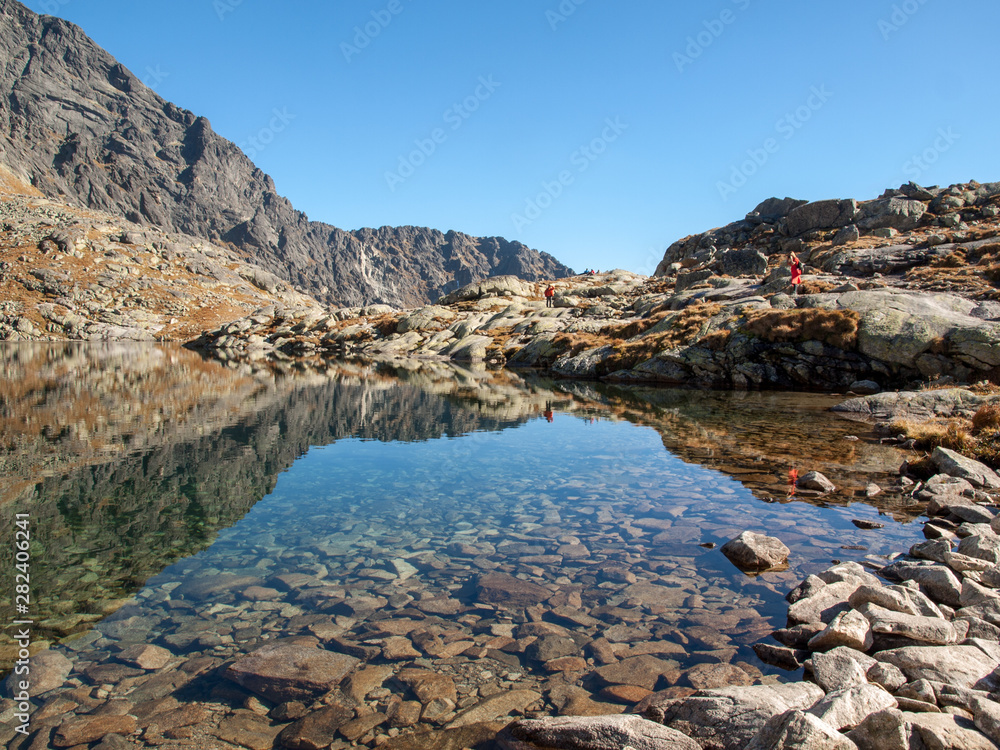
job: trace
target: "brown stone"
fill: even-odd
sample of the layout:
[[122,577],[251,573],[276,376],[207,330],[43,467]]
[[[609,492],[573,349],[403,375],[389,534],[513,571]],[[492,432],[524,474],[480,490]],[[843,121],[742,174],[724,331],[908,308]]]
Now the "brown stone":
[[359,717],[340,726],[339,731],[347,740],[353,742],[359,739],[376,727],[382,724],[386,719],[385,714],[378,713]]
[[643,687],[628,685],[612,685],[604,688],[599,693],[600,697],[619,702],[631,705],[639,702],[648,696],[653,692]]
[[407,660],[419,658],[423,655],[414,648],[411,642],[408,638],[401,636],[394,636],[385,639],[382,643],[382,657],[388,660]]
[[686,671],[685,675],[691,686],[697,689],[708,689],[735,686],[742,686],[751,685],[753,681],[748,674],[741,669],[729,664],[700,664]]
[[422,706],[420,702],[416,701],[398,701],[391,704],[386,712],[387,720],[391,726],[403,728],[413,726],[419,722],[422,710]]
[[676,662],[663,660],[648,655],[626,658],[615,664],[605,666],[595,670],[595,674],[606,684],[634,685],[654,690],[661,676],[677,668]]
[[379,666],[369,666],[355,673],[348,678],[345,690],[349,696],[357,702],[362,703],[368,692],[382,685],[393,673],[393,668],[386,665]]
[[544,663],[544,669],[548,672],[553,673],[557,672],[580,671],[587,669],[588,666],[586,660],[581,657],[566,656],[550,660]]
[[85,716],[68,719],[60,725],[52,741],[53,745],[57,747],[72,747],[78,745],[85,745],[102,739],[109,734],[130,735],[138,730],[137,721],[133,716]]
[[226,670],[225,676],[248,690],[277,703],[289,700],[309,699],[326,692],[339,683],[358,663],[358,659],[347,655],[310,647],[284,644],[273,644],[265,646],[238,660]]
[[508,575],[500,573],[491,573],[479,577],[478,584],[478,601],[485,603],[503,604],[521,607],[526,607],[538,604],[552,596],[552,592],[537,584]]
[[467,748],[486,747],[507,722],[485,722],[460,727],[400,736],[389,740],[378,746],[381,750],[463,750]]
[[491,721],[507,716],[512,713],[521,713],[531,705],[541,700],[542,696],[537,692],[529,690],[512,690],[494,695],[463,711],[449,724],[450,728],[466,726],[472,724]]
[[136,645],[127,648],[120,652],[117,658],[126,664],[145,670],[156,670],[165,667],[173,658],[173,654],[166,649],[153,645]]
[[457,692],[455,684],[451,677],[428,670],[414,669],[401,670],[397,677],[400,681],[411,689],[421,703],[425,705],[435,699],[442,698],[448,700],[454,705],[457,701]]
[[309,713],[281,731],[279,738],[281,746],[290,750],[320,750],[329,746],[340,727],[352,719],[354,711],[342,705],[331,705]]
[[180,586],[172,592],[172,596],[182,597],[186,599],[208,599],[231,591],[245,589],[260,583],[260,577],[230,574],[212,575],[195,577]]
[[253,750],[272,750],[275,740],[281,730],[281,726],[272,726],[268,720],[252,712],[240,709],[223,719],[213,733],[218,739]]

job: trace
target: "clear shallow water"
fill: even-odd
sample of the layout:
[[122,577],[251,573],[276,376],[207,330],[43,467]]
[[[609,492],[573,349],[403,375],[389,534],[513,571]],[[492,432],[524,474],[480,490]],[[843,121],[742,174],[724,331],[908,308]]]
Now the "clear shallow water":
[[[886,481],[897,456],[867,442],[843,440],[859,429],[824,412],[834,398],[785,394],[709,394],[679,391],[605,389],[431,366],[401,371],[351,364],[303,370],[232,370],[196,361],[177,351],[145,362],[118,411],[109,407],[107,446],[119,413],[129,441],[143,446],[114,459],[12,429],[7,466],[38,466],[40,454],[57,468],[2,506],[5,514],[31,509],[35,531],[40,613],[38,632],[73,656],[80,673],[109,661],[125,644],[156,643],[187,659],[228,659],[278,637],[301,637],[361,654],[372,663],[417,663],[455,675],[462,700],[473,701],[493,690],[564,683],[599,690],[594,659],[575,670],[552,671],[518,632],[523,622],[545,622],[577,641],[577,655],[587,660],[593,639],[605,637],[620,656],[653,654],[673,665],[669,684],[693,684],[700,665],[737,665],[752,680],[771,670],[758,662],[749,647],[785,622],[783,595],[798,579],[832,562],[900,551],[921,537],[916,523],[896,523],[878,510],[908,518],[890,493],[874,506],[853,501],[869,480]],[[714,548],[745,529],[776,535],[791,548],[790,570],[746,578]],[[826,471],[843,490],[829,499],[787,502],[785,478],[792,464]],[[478,586],[488,573],[503,573],[541,586],[547,593],[528,604],[497,602]],[[200,411],[205,420],[151,419],[152,427],[135,416],[153,392],[177,414]],[[203,387],[183,409],[184,377],[173,390],[163,378],[180,367],[197,368]],[[858,531],[853,518],[883,520],[884,530]],[[54,373],[42,386],[55,394],[66,376]],[[100,357],[83,362],[103,379]],[[119,357],[108,368],[116,372],[129,365]]]

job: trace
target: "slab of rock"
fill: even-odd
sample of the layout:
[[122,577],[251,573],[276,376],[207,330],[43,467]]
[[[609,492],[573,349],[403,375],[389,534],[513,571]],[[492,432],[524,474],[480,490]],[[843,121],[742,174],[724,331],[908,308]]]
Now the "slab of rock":
[[883,688],[866,682],[829,693],[808,710],[811,713],[838,730],[855,727],[871,714],[884,709],[897,707],[896,699]]
[[872,631],[881,634],[901,636],[908,639],[932,645],[946,645],[958,642],[959,635],[952,623],[941,618],[927,617],[896,612],[867,602],[858,611],[870,621]]
[[125,735],[130,735],[136,731],[138,727],[135,717],[127,715],[88,715],[84,716],[69,718],[60,725],[52,740],[52,744],[56,747],[71,747],[79,745],[85,745],[102,739],[110,734]]
[[890,708],[871,714],[846,735],[861,750],[910,750],[914,745],[910,743],[913,732],[912,726],[906,721],[904,713],[897,709]]
[[454,681],[450,676],[429,670],[419,669],[407,669],[402,671],[396,676],[401,682],[409,687],[420,702],[425,705],[437,699],[444,699],[449,701],[454,705],[457,701],[457,689]]
[[980,649],[970,645],[956,645],[954,646],[912,646],[878,652],[873,656],[878,660],[897,666],[912,681],[923,679],[964,688],[974,687],[980,680],[990,675],[1000,664],[995,660],[988,657]]
[[[923,613],[921,608],[912,599],[913,591],[897,586],[863,585],[850,595],[848,601],[851,607],[859,609],[866,603],[874,604],[880,607],[905,614],[918,615]],[[943,616],[934,604],[930,603],[939,616]],[[923,599],[927,598],[920,594]]]
[[868,682],[867,672],[878,663],[877,660],[861,652],[849,647],[839,647],[825,653],[821,652],[815,653],[812,658],[812,671],[815,681],[827,692],[839,690]]
[[790,550],[778,539],[748,531],[744,531],[737,537],[727,542],[721,549],[722,553],[737,567],[744,572],[759,572],[782,566],[786,563]]
[[504,750],[620,750],[628,746],[636,750],[701,750],[702,745],[680,732],[634,715],[625,716],[567,717],[522,720],[512,723],[497,736],[497,745]]
[[[29,660],[30,678],[29,696],[34,697],[62,686],[72,670],[73,666],[72,662],[61,653],[51,650],[45,650],[32,655]],[[3,683],[2,695],[11,698],[18,692],[17,683],[25,679],[24,677],[11,673]]]
[[144,645],[140,644],[126,648],[118,654],[117,658],[126,664],[146,670],[156,670],[164,667],[173,659],[173,654],[167,649],[153,645]]
[[972,701],[972,708],[975,726],[995,743],[1000,745],[1000,703],[977,695]]
[[523,607],[536,605],[544,601],[552,596],[552,592],[538,584],[501,573],[490,573],[479,577],[478,584],[478,601],[485,603],[491,603]]
[[940,471],[946,474],[964,479],[977,488],[996,489],[1000,488],[1000,477],[991,469],[981,462],[964,456],[952,450],[939,446],[934,449],[931,455],[931,460]]
[[812,683],[799,682],[787,684],[724,688],[699,691],[686,698],[651,701],[643,712],[647,718],[673,728],[697,740],[703,745],[729,750],[742,750],[774,715],[795,709],[806,710],[824,696],[823,689]]
[[337,704],[324,707],[310,713],[291,724],[282,730],[278,738],[281,746],[290,750],[321,750],[328,747],[333,740],[338,729],[354,717],[353,709]]
[[471,724],[493,721],[515,712],[522,712],[528,707],[542,699],[541,694],[531,690],[513,690],[491,696],[477,704],[459,713],[457,717],[448,724],[448,728],[454,728],[467,726]]
[[469,748],[487,747],[497,734],[508,722],[488,722],[461,727],[404,735],[389,739],[378,747],[382,750],[465,750]]
[[897,561],[882,569],[881,574],[891,580],[913,580],[919,585],[922,592],[935,601],[955,608],[960,607],[961,583],[955,575],[947,566],[932,564],[919,564],[914,561]]
[[830,622],[826,629],[816,635],[808,641],[808,648],[815,651],[825,651],[839,647],[846,647],[866,652],[872,645],[872,628],[865,616],[854,610],[849,610],[840,613]]
[[859,215],[859,205],[857,201],[850,199],[841,200],[837,199],[828,199],[804,204],[792,210],[785,219],[789,236],[794,237],[818,229],[828,229],[844,227],[855,222]]
[[827,585],[819,589],[814,595],[798,600],[788,608],[788,618],[791,623],[830,623],[839,614],[849,609],[849,598],[863,582],[859,581],[842,581]]
[[312,647],[288,644],[269,644],[234,662],[223,675],[245,688],[269,700],[279,703],[291,700],[311,699],[335,687],[360,662],[356,657]]
[[995,565],[1000,563],[1000,537],[988,535],[974,535],[965,538],[960,543],[958,549],[959,554],[979,559]]
[[654,690],[661,676],[676,670],[678,666],[677,662],[657,658],[651,655],[642,655],[627,658],[615,663],[598,668],[594,673],[604,684],[632,685]]
[[194,599],[198,600],[209,599],[221,594],[236,590],[244,589],[261,584],[260,577],[225,573],[192,578],[174,590],[173,595],[187,599]]
[[746,746],[746,750],[796,750],[808,748],[810,750],[857,750],[857,746],[838,731],[814,715],[799,710],[785,712],[771,718],[752,741]]
[[945,750],[996,750],[997,745],[975,728],[973,721],[947,713],[918,713],[904,712],[904,717],[919,735],[926,748],[941,748]]

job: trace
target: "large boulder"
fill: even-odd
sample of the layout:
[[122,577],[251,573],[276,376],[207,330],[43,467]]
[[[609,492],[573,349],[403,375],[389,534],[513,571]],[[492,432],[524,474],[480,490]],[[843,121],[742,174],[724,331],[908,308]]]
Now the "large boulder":
[[810,231],[838,228],[854,223],[858,216],[859,208],[857,201],[849,199],[845,200],[831,199],[804,204],[789,212],[786,218],[787,231],[790,236],[795,237]]
[[495,739],[502,750],[619,750],[628,746],[636,750],[701,750],[700,744],[680,732],[635,715],[620,716],[567,717],[520,720],[509,725]]
[[786,563],[790,550],[779,539],[748,531],[744,531],[737,537],[729,541],[722,547],[721,551],[736,567],[745,572],[758,572],[782,566]]
[[723,253],[719,259],[718,263],[721,273],[731,276],[762,276],[767,273],[767,258],[753,246]]
[[833,407],[833,411],[840,413],[847,417],[875,421],[889,421],[902,418],[924,420],[934,418],[966,417],[971,418],[987,399],[982,396],[963,388],[952,388],[923,391],[909,391],[887,392],[849,399]]
[[1000,477],[991,469],[980,462],[962,455],[949,449],[938,446],[934,450],[931,456],[931,460],[940,471],[948,475],[965,479],[975,487],[990,489],[1000,489]]
[[987,679],[1000,664],[974,645],[956,645],[954,646],[911,646],[874,653],[874,657],[880,661],[890,663],[901,669],[908,679],[912,681],[923,679],[963,688],[975,687],[981,681],[992,684],[992,680]]
[[536,605],[549,598],[553,595],[551,591],[535,583],[508,575],[500,573],[489,573],[479,577],[478,584],[478,602],[523,607]]
[[461,301],[481,299],[487,297],[531,297],[535,295],[535,284],[521,279],[515,276],[497,276],[487,278],[467,285],[439,299],[436,305],[449,305]]
[[809,713],[796,710],[777,715],[767,722],[758,735],[747,745],[746,750],[797,750],[807,748],[811,750],[857,750],[857,746],[834,728],[819,718]]
[[891,228],[903,231],[911,230],[919,226],[922,217],[926,211],[926,205],[920,201],[894,197],[872,201],[865,204],[861,210],[861,216],[858,222],[859,227],[866,230],[872,230],[880,228]]
[[794,209],[806,204],[808,201],[797,199],[772,197],[761,202],[747,215],[746,220],[753,224],[766,223],[776,223]]
[[312,699],[332,689],[359,663],[358,659],[344,654],[301,645],[276,643],[264,646],[234,662],[223,675],[248,690],[275,702]]
[[799,682],[787,684],[762,685],[701,690],[688,697],[679,699],[666,699],[650,702],[644,711],[646,717],[678,730],[699,741],[702,746],[731,750],[743,750],[773,716],[795,709],[807,710],[824,696],[823,689],[812,683]]

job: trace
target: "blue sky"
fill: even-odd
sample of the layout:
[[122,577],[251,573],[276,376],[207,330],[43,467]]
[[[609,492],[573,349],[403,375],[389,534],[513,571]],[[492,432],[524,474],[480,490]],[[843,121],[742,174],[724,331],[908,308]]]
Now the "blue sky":
[[870,198],[911,179],[925,185],[1000,180],[1000,83],[995,64],[1000,5],[993,0],[838,0],[717,0],[689,3],[642,0],[354,0],[276,2],[264,0],[31,0],[29,8],[72,20],[165,98],[208,118],[217,132],[240,145],[308,217],[347,228],[409,224],[517,239],[577,269],[621,267],[648,274],[673,240],[739,219],[767,196]]

